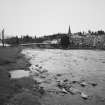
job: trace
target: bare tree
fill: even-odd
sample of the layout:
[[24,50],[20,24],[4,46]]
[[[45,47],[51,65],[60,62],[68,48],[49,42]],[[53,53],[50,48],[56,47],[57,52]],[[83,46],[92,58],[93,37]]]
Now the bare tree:
[[2,44],[4,48],[4,29],[3,27],[2,34]]

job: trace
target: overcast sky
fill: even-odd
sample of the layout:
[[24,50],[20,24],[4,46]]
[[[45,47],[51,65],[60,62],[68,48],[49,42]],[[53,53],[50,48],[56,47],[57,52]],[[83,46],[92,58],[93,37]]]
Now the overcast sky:
[[3,26],[5,29],[5,33],[9,35],[22,35],[26,34],[33,35],[46,35],[61,32],[61,33],[65,33],[68,32],[68,28],[70,24],[71,28],[71,30],[74,34],[74,32],[83,31],[83,30],[86,31],[90,29],[92,30],[96,30],[101,29],[105,30],[105,0],[0,0],[0,32]]

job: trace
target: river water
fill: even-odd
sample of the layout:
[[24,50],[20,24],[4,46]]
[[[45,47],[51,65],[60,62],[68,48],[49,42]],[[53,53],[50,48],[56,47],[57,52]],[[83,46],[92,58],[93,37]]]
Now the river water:
[[[43,100],[44,105],[72,105],[105,105],[105,60],[105,51],[93,50],[72,50],[44,49],[24,49],[21,53],[25,55],[26,59],[27,57],[28,59],[31,64],[30,68],[29,66],[30,71],[21,70],[11,71],[12,77],[13,78],[18,79],[23,77],[27,77],[31,76],[33,79],[37,80],[40,84],[46,91],[51,90],[61,91],[57,86],[58,81],[60,81],[62,84],[62,81],[66,80],[73,84],[70,84],[74,90],[76,89],[89,96],[89,98],[87,101],[82,99],[80,94],[73,95],[71,94],[62,95],[61,93],[55,94],[57,93],[52,93],[49,95],[45,95]],[[83,87],[79,84],[84,81],[87,85],[84,87]],[[97,84],[96,86],[92,86],[91,83],[95,83]],[[78,81],[75,83],[71,82],[73,81]]]
[[[73,73],[75,75],[85,75],[83,76],[92,75],[98,75],[105,74],[105,51],[93,50],[63,50],[47,49],[43,50],[35,49],[24,49],[22,52],[22,54],[25,54],[26,58],[31,59],[28,61],[32,64],[30,68],[31,69],[37,65],[44,69],[48,70],[48,72],[53,73]],[[22,73],[24,77],[25,76],[29,76],[29,72],[27,71],[21,70],[17,70],[15,71],[14,70],[12,74],[15,78],[15,73],[17,78],[22,77]]]

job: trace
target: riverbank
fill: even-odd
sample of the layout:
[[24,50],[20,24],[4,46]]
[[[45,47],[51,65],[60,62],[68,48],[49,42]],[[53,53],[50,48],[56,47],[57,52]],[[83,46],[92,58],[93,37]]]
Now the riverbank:
[[[3,105],[7,103],[15,105],[15,104],[17,105],[16,103],[20,103],[19,105],[29,105],[29,104],[30,101],[30,105],[31,105],[31,102],[38,103],[38,105],[41,104],[36,100],[34,99],[34,100],[30,98],[38,98],[36,96],[32,95],[32,91],[31,91],[33,86],[35,83],[35,81],[30,78],[23,78],[18,80],[14,79],[11,79],[11,76],[9,72],[12,70],[29,70],[30,63],[28,61],[25,56],[21,52],[23,48],[21,47],[0,47],[0,105]],[[25,103],[28,103],[28,104],[20,104],[23,102],[21,102],[24,97],[26,98]],[[19,100],[18,98],[18,94],[21,98]],[[25,91],[27,90],[28,88],[30,92]],[[28,101],[26,101],[27,99]]]
[[7,101],[9,99],[7,98],[11,96],[10,95],[13,91],[12,92],[11,84],[10,75],[8,71],[9,70],[12,68],[11,64],[16,63],[16,58],[18,55],[20,51],[20,49],[18,48],[4,47],[0,47],[0,103],[1,105]]
[[8,70],[12,70],[13,68],[13,70],[18,69],[22,69],[23,68],[27,70],[30,65],[28,61],[22,53],[21,55],[21,52],[23,48],[21,47],[0,47],[0,66]]
[[[105,51],[95,50],[73,50],[51,49],[39,49],[24,47],[8,47],[6,48],[2,48],[0,49],[1,53],[0,53],[2,61],[0,65],[0,97],[0,105],[2,105],[6,102],[9,103],[4,105],[41,105],[95,105],[104,105],[105,103]],[[8,72],[13,71],[15,72],[13,73],[15,78],[11,78]],[[26,76],[27,77],[21,76],[23,75],[25,71],[29,74],[25,74]]]

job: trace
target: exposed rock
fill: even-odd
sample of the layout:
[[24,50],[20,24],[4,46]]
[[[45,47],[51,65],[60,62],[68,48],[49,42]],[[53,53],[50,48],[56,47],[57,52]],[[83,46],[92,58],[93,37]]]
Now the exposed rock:
[[86,82],[82,82],[79,84],[83,87],[87,86],[88,84]]
[[78,82],[78,81],[73,80],[72,83],[74,84]]
[[46,76],[45,75],[41,75],[40,78],[46,78]]
[[[65,80],[63,81],[56,81],[58,82],[57,85],[59,88],[63,88],[67,89],[71,87],[71,84],[67,81],[69,80]],[[64,81],[65,81],[65,82],[64,83]]]
[[68,82],[68,79],[65,79],[64,82]]
[[60,90],[64,93],[68,94],[68,92],[64,89],[66,88],[62,88],[62,90]]
[[99,85],[97,83],[93,82],[90,83],[90,84],[95,87],[95,86]]
[[81,93],[81,97],[86,100],[86,98],[87,100],[89,96],[82,92]]
[[39,69],[42,69],[42,66],[39,66]]
[[62,74],[56,74],[56,76],[62,76]]
[[37,64],[34,66],[39,67],[39,65]]
[[49,71],[47,69],[43,69],[42,68],[41,73],[45,73]]
[[44,88],[42,87],[41,88],[40,86],[39,91],[42,96],[45,92]]
[[57,85],[60,89],[63,88],[63,85],[59,82],[58,81]]
[[71,87],[70,89],[69,87],[69,92],[74,95],[75,94],[77,94],[81,92],[81,91],[75,88]]

